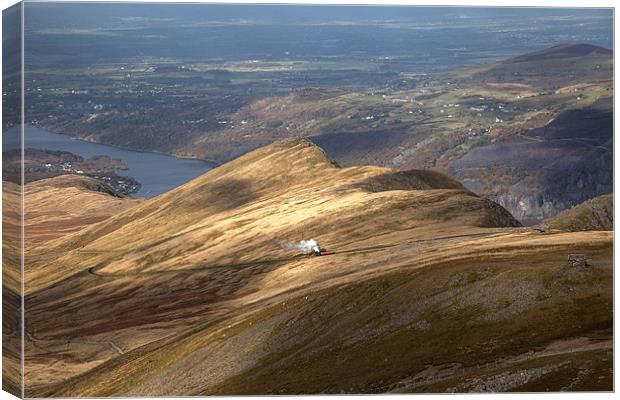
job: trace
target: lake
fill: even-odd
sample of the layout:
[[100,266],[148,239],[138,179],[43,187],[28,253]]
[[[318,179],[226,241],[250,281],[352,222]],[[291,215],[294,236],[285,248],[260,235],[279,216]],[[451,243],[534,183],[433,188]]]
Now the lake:
[[[129,150],[102,144],[78,140],[65,135],[58,134],[36,127],[27,125],[25,132],[25,147],[30,148],[67,151],[87,158],[97,155],[105,155],[120,159],[130,168],[126,170],[118,170],[117,174],[132,177],[141,183],[141,188],[134,196],[150,198],[170,190],[208,171],[213,168],[211,164],[200,160],[178,158],[162,154]],[[3,133],[3,151],[19,148],[19,131],[16,126]]]

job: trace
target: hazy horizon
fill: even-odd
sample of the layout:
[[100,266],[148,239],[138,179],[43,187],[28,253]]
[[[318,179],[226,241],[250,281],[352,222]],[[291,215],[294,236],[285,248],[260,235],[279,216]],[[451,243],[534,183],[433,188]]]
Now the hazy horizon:
[[141,57],[181,58],[195,60],[232,59],[300,59],[309,57],[350,58],[355,59],[377,57],[421,57],[438,58],[433,63],[441,68],[466,65],[486,60],[486,51],[496,59],[541,49],[559,43],[587,43],[609,48],[613,47],[611,9],[507,8],[396,6],[246,5],[203,4],[93,4],[27,3],[25,11],[27,56],[54,54],[55,59],[66,57],[65,62],[74,62],[68,57],[79,51],[83,60],[96,59],[114,60]]

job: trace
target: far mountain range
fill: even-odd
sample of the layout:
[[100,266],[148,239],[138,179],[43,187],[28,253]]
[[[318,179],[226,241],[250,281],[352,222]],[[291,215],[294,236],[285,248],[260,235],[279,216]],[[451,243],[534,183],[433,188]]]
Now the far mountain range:
[[[55,101],[63,102],[65,113],[49,113],[37,110],[50,102],[35,102],[31,113],[34,125],[81,139],[139,150],[154,151],[224,163],[261,146],[289,137],[306,137],[321,147],[341,166],[372,164],[404,170],[422,168],[445,172],[462,182],[467,188],[504,206],[524,224],[537,223],[579,203],[612,191],[613,143],[613,55],[611,50],[588,44],[563,44],[495,63],[430,75],[412,77],[401,74],[401,86],[395,79],[384,89],[354,89],[340,87],[337,82],[313,87],[296,86],[290,90],[239,98],[237,90],[268,68],[277,71],[284,67],[276,62],[257,62],[246,66],[230,65],[228,69],[209,69],[200,65],[147,65],[115,66],[116,72],[90,72],[92,82],[80,91],[54,96]],[[162,104],[157,95],[141,97],[140,111],[124,112],[121,104],[114,106],[110,88],[102,89],[102,76],[115,80],[116,73],[120,80],[113,83],[119,99],[126,99],[146,87],[157,91],[156,81],[164,86],[179,78],[186,85],[192,81],[223,93],[230,90],[226,100],[193,97],[188,101],[181,92],[171,104]],[[196,116],[198,100],[206,103],[219,102],[219,109]],[[88,97],[89,108],[81,108]]]

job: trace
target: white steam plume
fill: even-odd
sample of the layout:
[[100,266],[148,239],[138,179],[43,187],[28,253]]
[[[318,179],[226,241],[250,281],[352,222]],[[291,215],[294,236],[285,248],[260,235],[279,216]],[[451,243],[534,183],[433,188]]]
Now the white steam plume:
[[289,250],[298,250],[304,253],[304,254],[308,254],[312,252],[320,252],[320,247],[317,241],[311,239],[309,240],[302,240],[297,244],[293,244],[289,242],[285,242],[281,244],[282,248]]

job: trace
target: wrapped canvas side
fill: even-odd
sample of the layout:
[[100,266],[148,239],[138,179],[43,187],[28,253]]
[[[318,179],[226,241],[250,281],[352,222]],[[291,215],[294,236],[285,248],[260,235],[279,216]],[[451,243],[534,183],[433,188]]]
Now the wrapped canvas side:
[[2,77],[3,81],[2,124],[3,157],[9,156],[13,161],[9,164],[3,160],[2,205],[2,338],[2,366],[3,372],[2,389],[18,397],[23,397],[23,356],[24,352],[23,289],[23,133],[23,55],[22,2],[3,11],[3,50]]

